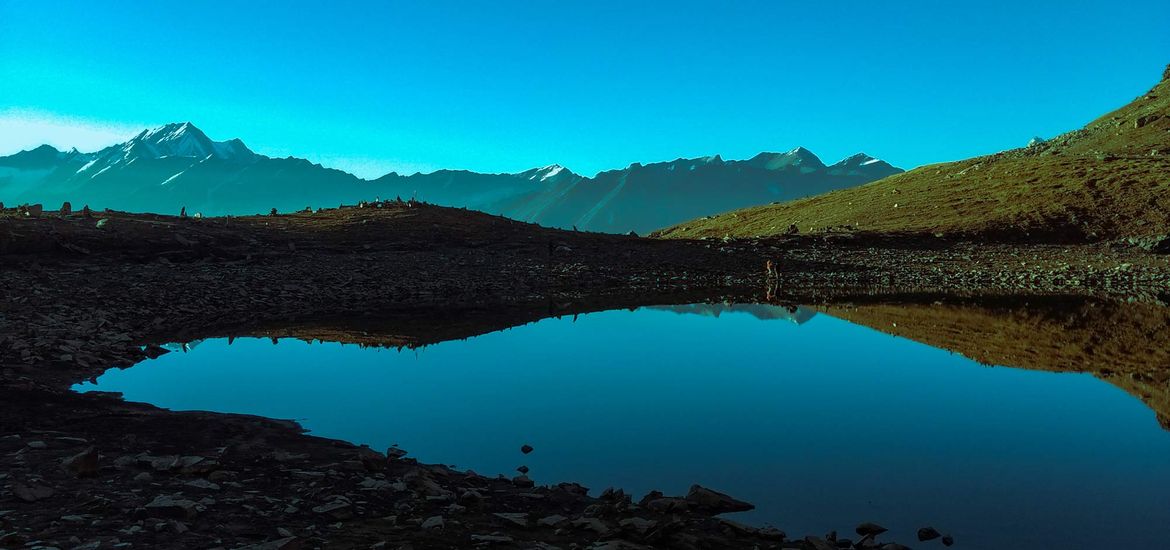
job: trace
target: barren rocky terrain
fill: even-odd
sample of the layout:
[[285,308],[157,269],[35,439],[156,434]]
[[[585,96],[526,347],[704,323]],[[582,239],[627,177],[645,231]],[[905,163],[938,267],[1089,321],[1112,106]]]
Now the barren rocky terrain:
[[[416,462],[396,449],[373,450],[307,435],[292,422],[237,415],[168,411],[109,395],[72,393],[69,385],[163,352],[157,345],[215,336],[303,337],[391,346],[414,346],[487,332],[546,317],[621,307],[718,301],[820,305],[831,313],[881,324],[890,313],[882,304],[915,303],[959,332],[969,334],[962,315],[939,314],[927,305],[960,297],[1070,296],[1107,304],[1131,303],[1153,312],[1165,311],[1170,280],[1167,257],[1129,245],[998,245],[919,237],[799,236],[758,239],[657,240],[545,229],[483,214],[416,203],[390,202],[291,215],[199,219],[111,212],[0,212],[0,535],[0,546],[80,548],[254,547],[527,548],[902,548],[881,542],[877,526],[808,537],[734,522],[718,516],[750,505],[702,486],[676,497],[593,491],[574,485],[536,486],[525,477],[495,478]],[[948,341],[924,329],[908,335],[945,347]]]

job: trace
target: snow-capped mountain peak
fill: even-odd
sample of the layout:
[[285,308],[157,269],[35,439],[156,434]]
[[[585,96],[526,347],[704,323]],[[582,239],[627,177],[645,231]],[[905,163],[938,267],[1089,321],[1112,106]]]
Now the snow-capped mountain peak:
[[829,167],[830,172],[838,174],[847,175],[887,176],[901,171],[886,162],[861,152],[843,159]]
[[167,157],[182,157],[202,159],[211,156],[223,160],[242,160],[249,159],[255,154],[238,139],[220,142],[212,141],[206,134],[189,122],[167,124],[153,129],[145,130],[121,146],[125,160],[142,157],[157,159]]
[[824,163],[811,151],[803,147],[797,147],[785,153],[763,152],[748,160],[752,165],[768,170],[778,170],[793,167],[805,173],[817,170],[825,167]]
[[545,181],[554,179],[565,176],[574,176],[573,172],[558,164],[554,164],[528,170],[518,175],[532,181]]

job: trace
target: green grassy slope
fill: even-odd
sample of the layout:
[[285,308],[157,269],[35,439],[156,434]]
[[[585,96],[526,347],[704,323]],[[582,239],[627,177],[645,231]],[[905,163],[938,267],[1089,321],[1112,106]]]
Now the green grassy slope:
[[654,233],[655,237],[678,238],[773,235],[783,233],[793,224],[801,232],[909,232],[1014,239],[1063,241],[1109,239],[1170,233],[1170,67],[1159,84],[1129,104],[1088,124],[1085,128],[1062,135],[1043,144],[960,161],[925,166],[859,187],[776,205],[756,207],[687,222]]

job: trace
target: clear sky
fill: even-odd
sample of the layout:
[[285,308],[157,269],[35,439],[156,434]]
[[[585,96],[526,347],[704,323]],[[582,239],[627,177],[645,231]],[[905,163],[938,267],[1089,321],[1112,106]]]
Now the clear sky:
[[861,150],[906,168],[1020,146],[1034,135],[1049,136],[1075,128],[1152,87],[1170,59],[1170,1],[861,2],[654,2],[608,1],[222,2],[0,0],[0,155],[46,143],[89,150],[125,139],[143,127],[190,120],[216,140],[238,137],[262,154],[299,156],[371,177],[384,172],[460,168],[499,173],[558,163],[585,174],[639,162],[716,154],[735,159],[804,145],[830,162]]

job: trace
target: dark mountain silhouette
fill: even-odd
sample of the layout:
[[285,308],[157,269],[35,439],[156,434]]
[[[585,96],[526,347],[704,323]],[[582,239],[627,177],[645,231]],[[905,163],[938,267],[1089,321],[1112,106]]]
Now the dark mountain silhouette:
[[784,153],[762,153],[748,160],[726,161],[718,156],[645,164],[635,163],[624,169],[604,171],[589,179],[556,164],[513,174],[485,174],[456,169],[406,175],[391,173],[371,181],[297,158],[273,158],[254,153],[241,140],[214,141],[191,123],[175,123],[142,132],[126,142],[93,153],[63,152],[47,145],[0,158],[0,201],[11,203],[44,203],[49,209],[66,200],[78,205],[133,211],[173,213],[184,207],[191,213],[242,215],[340,205],[378,198],[412,198],[446,206],[465,207],[548,226],[617,233],[632,231],[643,233],[688,219],[733,209],[804,197],[863,184],[902,171],[884,162],[859,153],[828,167],[808,149],[800,148]]

